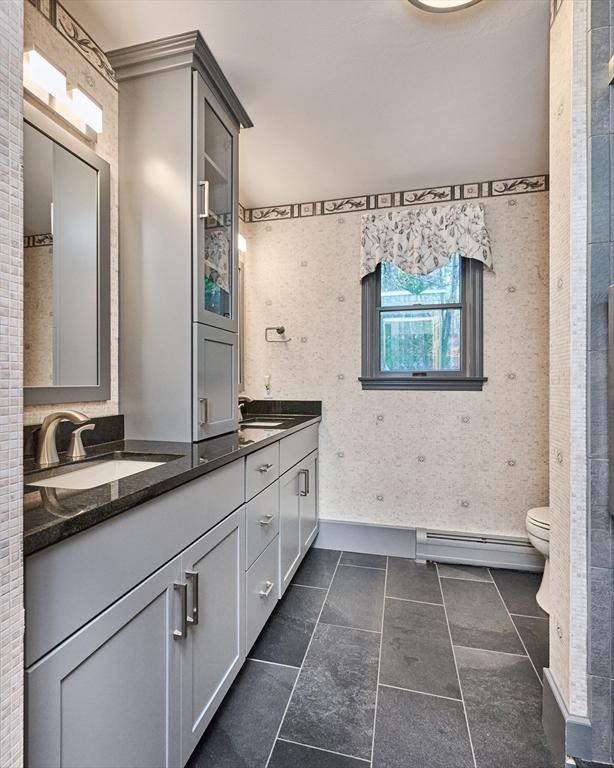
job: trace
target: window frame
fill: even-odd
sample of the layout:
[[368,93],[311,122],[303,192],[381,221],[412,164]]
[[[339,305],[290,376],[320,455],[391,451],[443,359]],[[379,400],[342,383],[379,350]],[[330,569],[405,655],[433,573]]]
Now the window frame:
[[[473,259],[461,258],[461,303],[439,304],[418,304],[381,307],[381,264],[362,280],[362,375],[358,378],[364,390],[390,389],[481,391],[487,378],[483,376],[483,264]],[[406,311],[420,311],[447,308],[461,308],[461,368],[456,371],[440,371],[389,372],[381,370],[380,330],[381,326],[380,317],[383,312]]]

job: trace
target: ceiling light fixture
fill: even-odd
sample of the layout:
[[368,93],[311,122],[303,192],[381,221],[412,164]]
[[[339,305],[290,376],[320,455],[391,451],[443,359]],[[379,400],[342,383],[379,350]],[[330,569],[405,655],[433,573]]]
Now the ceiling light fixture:
[[409,0],[410,3],[422,10],[433,12],[449,12],[464,9],[481,1],[479,0]]

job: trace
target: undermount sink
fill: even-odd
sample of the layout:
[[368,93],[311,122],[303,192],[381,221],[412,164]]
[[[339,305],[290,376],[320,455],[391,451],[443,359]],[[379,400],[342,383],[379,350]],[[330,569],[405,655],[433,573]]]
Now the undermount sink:
[[115,481],[152,469],[165,463],[161,461],[110,459],[79,469],[51,476],[41,480],[26,483],[31,486],[70,489],[89,489]]
[[285,419],[282,417],[276,417],[272,418],[251,418],[245,419],[240,423],[240,427],[244,425],[248,427],[278,427],[282,426],[287,419]]

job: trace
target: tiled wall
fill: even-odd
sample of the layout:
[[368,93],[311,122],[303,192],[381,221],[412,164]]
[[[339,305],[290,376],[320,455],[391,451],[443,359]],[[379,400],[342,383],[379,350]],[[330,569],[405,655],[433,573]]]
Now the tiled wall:
[[590,5],[590,20],[588,38],[590,69],[589,150],[590,158],[589,197],[589,336],[589,463],[590,483],[589,506],[590,543],[589,556],[589,647],[588,668],[589,698],[593,737],[593,759],[614,763],[614,520],[608,506],[608,431],[607,386],[608,343],[607,326],[607,291],[609,283],[614,283],[614,224],[612,212],[612,151],[614,147],[614,100],[608,74],[608,63],[613,51],[611,42],[614,31],[614,0],[593,0]]
[[0,4],[0,383],[0,710],[0,767],[17,768],[23,764],[23,643],[22,498],[22,345],[23,319],[22,282],[23,278],[22,171],[22,0],[6,0]]
[[[321,515],[330,519],[525,536],[524,520],[527,508],[548,503],[548,192],[540,191],[482,198],[492,242],[496,271],[484,274],[485,374],[489,379],[483,392],[362,391],[358,378],[361,364],[361,287],[359,279],[361,212],[346,212],[242,223],[248,243],[246,258],[246,392],[253,397],[263,397],[265,375],[270,374],[274,399],[323,399],[323,422],[321,430]],[[264,339],[264,326],[283,324],[292,340],[289,344],[267,344]]]
[[[118,413],[118,92],[114,75],[104,55],[87,34],[63,8],[56,0],[24,0],[24,45],[26,49],[35,46],[66,72],[69,83],[82,85],[103,108],[103,131],[92,148],[96,153],[110,164],[111,186],[111,397],[108,401],[73,403],[69,407],[84,411],[90,416],[104,416]],[[26,406],[23,420],[27,424],[39,423],[46,414],[63,408],[60,404],[49,406]],[[84,140],[80,133],[74,133],[79,139]],[[54,117],[53,111],[48,110],[47,115]]]

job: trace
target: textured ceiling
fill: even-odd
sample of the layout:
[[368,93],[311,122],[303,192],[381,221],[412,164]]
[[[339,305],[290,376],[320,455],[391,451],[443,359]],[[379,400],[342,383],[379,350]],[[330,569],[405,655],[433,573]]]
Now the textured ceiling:
[[548,171],[548,0],[485,0],[466,10],[448,14],[428,14],[404,0],[62,0],[65,6],[105,50],[199,28],[256,126],[241,134],[241,200],[247,207],[543,173]]

